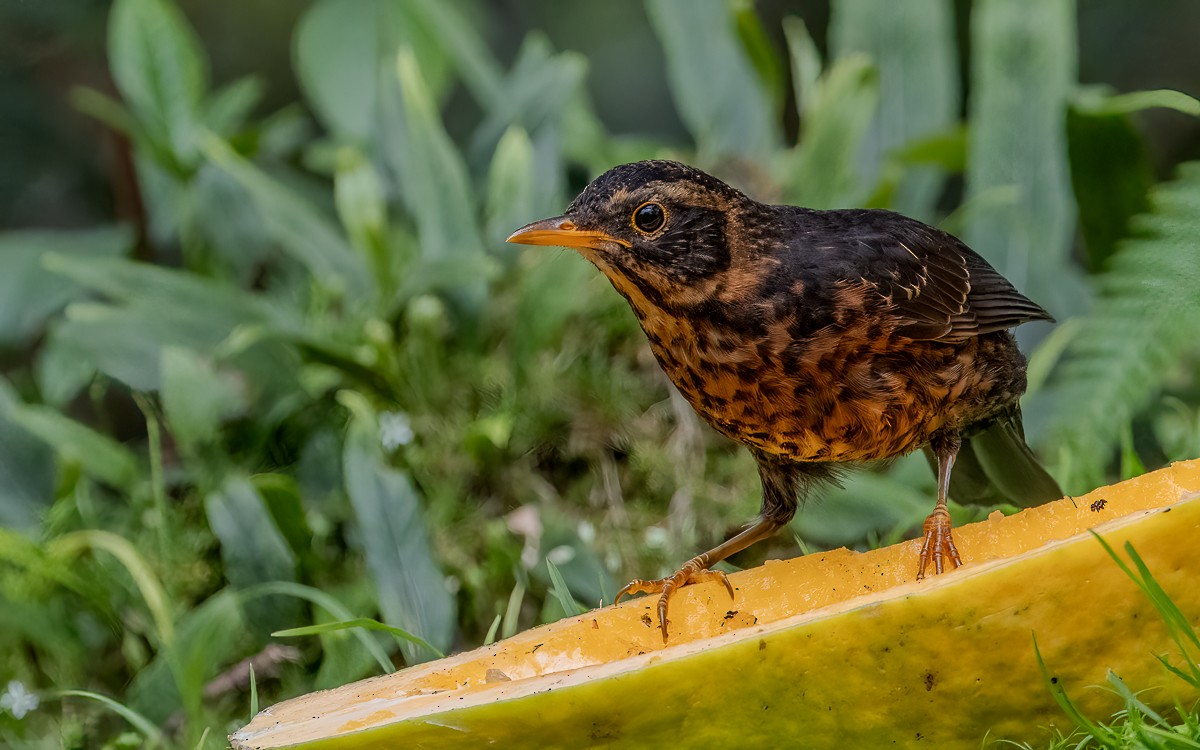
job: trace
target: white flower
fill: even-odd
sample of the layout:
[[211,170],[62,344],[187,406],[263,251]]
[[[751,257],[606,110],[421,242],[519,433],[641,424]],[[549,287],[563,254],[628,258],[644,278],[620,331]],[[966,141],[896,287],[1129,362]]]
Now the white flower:
[[408,415],[402,412],[384,412],[379,415],[379,436],[384,449],[389,452],[401,446],[406,445],[412,442],[414,435]]
[[39,705],[39,700],[36,694],[28,691],[24,685],[19,680],[10,680],[4,693],[0,695],[0,707],[9,711],[18,720],[22,719],[29,713],[37,709]]

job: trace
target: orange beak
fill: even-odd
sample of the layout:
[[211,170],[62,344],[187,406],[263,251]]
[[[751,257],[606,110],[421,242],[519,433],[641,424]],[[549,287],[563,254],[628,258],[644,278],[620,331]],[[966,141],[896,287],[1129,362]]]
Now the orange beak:
[[558,246],[579,249],[588,249],[601,250],[608,243],[614,243],[627,247],[632,246],[628,241],[616,238],[602,231],[579,229],[572,220],[564,216],[560,216],[531,223],[517,230],[507,238],[506,242],[531,245]]

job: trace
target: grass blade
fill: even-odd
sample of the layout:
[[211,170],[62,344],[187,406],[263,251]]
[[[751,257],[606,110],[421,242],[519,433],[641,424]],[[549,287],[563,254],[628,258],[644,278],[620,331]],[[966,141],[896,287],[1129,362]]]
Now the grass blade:
[[350,620],[318,624],[276,631],[270,634],[274,637],[294,637],[320,634],[355,628],[389,633],[401,641],[418,645],[432,652],[440,659],[446,655],[427,641],[405,630],[368,618],[356,618]]

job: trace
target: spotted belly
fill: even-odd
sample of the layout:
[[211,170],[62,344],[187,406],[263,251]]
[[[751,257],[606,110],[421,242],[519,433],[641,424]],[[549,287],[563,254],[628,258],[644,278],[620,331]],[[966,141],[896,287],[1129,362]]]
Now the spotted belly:
[[736,346],[721,346],[698,338],[699,344],[670,347],[652,344],[652,349],[666,373],[699,414],[719,432],[762,453],[791,461],[864,461],[895,457],[921,447],[940,429],[958,429],[1019,396],[1024,381],[1010,393],[999,393],[992,353],[973,340],[964,344],[912,344],[899,351],[887,341],[857,344],[853,335],[828,339],[818,350],[800,341],[786,347],[748,346],[741,339]]

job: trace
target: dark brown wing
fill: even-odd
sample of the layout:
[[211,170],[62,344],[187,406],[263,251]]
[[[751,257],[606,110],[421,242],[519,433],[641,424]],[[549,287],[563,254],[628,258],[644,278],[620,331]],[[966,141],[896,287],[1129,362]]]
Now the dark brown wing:
[[[886,210],[820,211],[822,230],[807,238],[819,248],[837,256],[846,273],[859,273],[884,299],[897,324],[896,332],[914,339],[957,342],[979,335],[1008,329],[1032,320],[1054,320],[1045,310],[1021,294],[985,260],[953,236],[915,220]],[[838,240],[825,246],[821,241],[825,233]]]

